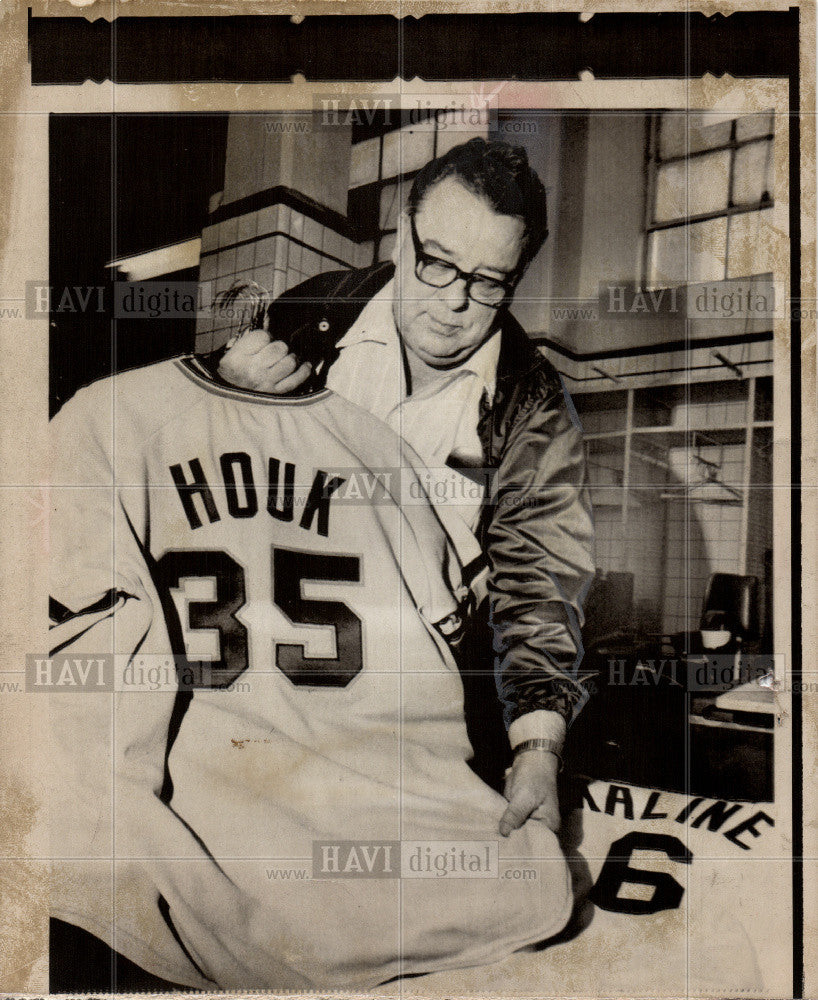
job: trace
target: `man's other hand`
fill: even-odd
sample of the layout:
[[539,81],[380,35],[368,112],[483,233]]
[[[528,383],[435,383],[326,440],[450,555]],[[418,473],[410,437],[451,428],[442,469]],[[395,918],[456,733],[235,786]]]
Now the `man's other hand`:
[[293,391],[303,384],[312,372],[312,366],[307,362],[300,364],[283,341],[271,341],[268,332],[262,329],[252,329],[241,334],[233,345],[228,348],[222,358],[219,367],[219,375],[226,381],[239,387],[276,395],[284,395]]
[[499,833],[506,838],[512,830],[517,829],[530,817],[543,822],[555,832],[559,829],[560,821],[557,786],[559,760],[553,753],[537,750],[530,750],[518,754],[506,779],[504,793],[509,804],[500,820]]

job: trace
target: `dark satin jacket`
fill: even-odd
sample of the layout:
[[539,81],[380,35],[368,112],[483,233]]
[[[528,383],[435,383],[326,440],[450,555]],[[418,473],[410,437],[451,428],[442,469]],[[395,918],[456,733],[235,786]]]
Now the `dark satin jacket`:
[[[556,370],[533,345],[514,317],[504,311],[500,325],[502,335],[494,400],[483,397],[478,427],[486,467],[495,470],[491,501],[485,503],[478,532],[488,564],[488,602],[477,613],[487,617],[493,639],[493,669],[507,725],[522,714],[538,709],[558,711],[569,724],[587,697],[580,679],[582,604],[594,571],[593,531],[580,424]],[[367,269],[326,273],[302,283],[274,301],[269,308],[269,328],[274,338],[287,342],[299,360],[309,360],[325,373],[339,354],[336,346],[369,301],[394,275],[394,264],[384,263]],[[205,359],[214,372],[223,351],[219,351]],[[317,374],[305,388],[317,388],[323,380]]]

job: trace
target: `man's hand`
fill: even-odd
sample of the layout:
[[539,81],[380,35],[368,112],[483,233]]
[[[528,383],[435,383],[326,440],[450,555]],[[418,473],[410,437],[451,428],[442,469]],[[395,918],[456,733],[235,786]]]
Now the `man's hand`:
[[300,364],[283,341],[270,341],[269,333],[261,328],[245,331],[224,354],[219,365],[219,374],[225,381],[240,387],[276,395],[284,395],[297,389],[311,375],[312,367],[308,361]]
[[560,821],[557,786],[559,760],[555,754],[539,750],[527,750],[517,755],[506,779],[504,794],[509,803],[500,821],[499,830],[502,836],[507,837],[513,829],[518,829],[530,816],[543,822],[555,832],[559,829]]

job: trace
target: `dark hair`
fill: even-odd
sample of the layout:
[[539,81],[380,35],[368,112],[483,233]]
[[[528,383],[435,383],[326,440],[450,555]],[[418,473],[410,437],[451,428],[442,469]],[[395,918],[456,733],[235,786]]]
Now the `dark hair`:
[[522,218],[525,224],[524,239],[519,268],[524,269],[536,255],[547,237],[547,209],[545,188],[537,174],[529,164],[525,150],[502,141],[491,141],[481,138],[473,138],[467,142],[454,147],[443,155],[427,163],[415,177],[407,201],[407,209],[411,218],[415,215],[426,193],[432,186],[448,177],[457,179],[475,194],[482,196],[497,213]]

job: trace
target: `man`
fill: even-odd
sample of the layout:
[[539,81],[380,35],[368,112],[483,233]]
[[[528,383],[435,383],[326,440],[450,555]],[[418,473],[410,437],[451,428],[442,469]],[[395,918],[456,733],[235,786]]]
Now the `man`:
[[[484,504],[477,530],[488,564],[488,595],[476,617],[468,670],[479,672],[484,661],[494,674],[515,759],[504,789],[509,804],[499,824],[505,837],[532,816],[558,829],[557,774],[567,727],[587,696],[578,678],[582,600],[594,571],[590,506],[585,489],[585,464],[579,423],[558,374],[532,345],[509,311],[515,288],[547,236],[545,190],[522,149],[474,138],[426,165],[415,178],[400,225],[393,262],[360,271],[328,273],[307,281],[265,308],[262,329],[251,330],[208,361],[225,381],[258,391],[285,394],[310,380],[327,386],[386,421],[408,441],[431,468],[495,469],[494,490]],[[480,621],[489,625],[481,645]]]

